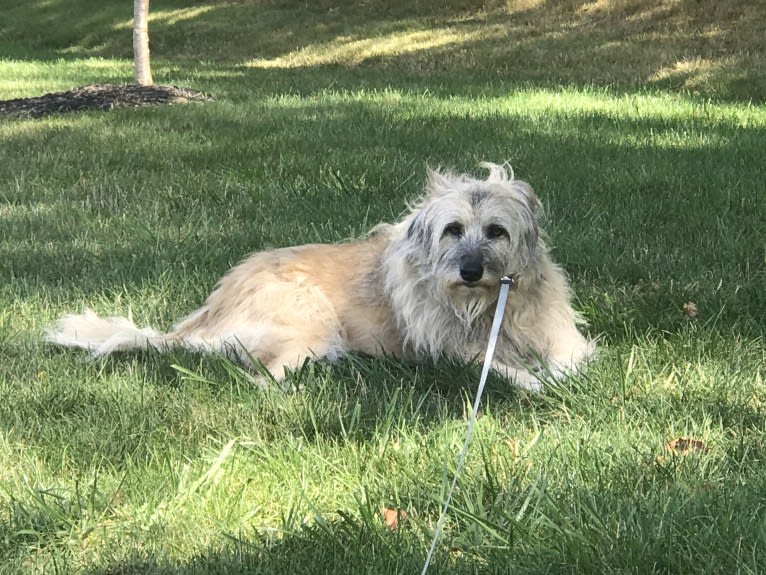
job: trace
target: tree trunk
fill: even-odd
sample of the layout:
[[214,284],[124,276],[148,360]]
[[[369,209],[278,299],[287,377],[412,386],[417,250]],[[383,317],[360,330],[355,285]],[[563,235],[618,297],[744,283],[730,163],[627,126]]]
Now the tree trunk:
[[148,27],[149,0],[134,0],[133,40],[134,58],[134,79],[137,84],[144,85],[152,85],[153,81],[151,72]]

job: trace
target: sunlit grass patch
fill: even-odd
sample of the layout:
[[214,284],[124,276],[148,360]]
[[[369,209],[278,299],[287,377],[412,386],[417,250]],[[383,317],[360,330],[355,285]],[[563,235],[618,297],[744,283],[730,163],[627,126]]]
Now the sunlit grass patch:
[[287,68],[335,64],[356,65],[370,59],[392,56],[401,56],[435,48],[448,48],[452,50],[459,50],[461,44],[473,41],[481,36],[477,31],[463,31],[446,28],[430,28],[426,30],[403,31],[395,32],[370,38],[338,37],[331,42],[308,46],[292,53],[272,59],[255,59],[245,63],[245,66],[259,68]]
[[51,60],[0,60],[0,99],[8,99],[38,96],[46,93],[66,90],[84,84],[126,82],[132,77],[132,63],[124,60],[97,58],[75,59],[62,59]]

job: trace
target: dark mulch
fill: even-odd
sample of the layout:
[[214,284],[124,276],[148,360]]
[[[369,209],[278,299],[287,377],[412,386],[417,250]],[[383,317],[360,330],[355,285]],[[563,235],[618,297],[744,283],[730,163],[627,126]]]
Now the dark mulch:
[[95,84],[61,92],[51,93],[41,96],[0,101],[0,118],[39,118],[54,114],[90,110],[108,111],[116,108],[203,101],[210,99],[206,94],[189,89],[160,85],[144,86],[133,84]]

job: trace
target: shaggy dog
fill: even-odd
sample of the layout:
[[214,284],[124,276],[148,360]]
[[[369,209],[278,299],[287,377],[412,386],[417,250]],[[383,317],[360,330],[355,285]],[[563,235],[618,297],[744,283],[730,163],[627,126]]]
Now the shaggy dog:
[[85,348],[98,356],[125,350],[179,346],[225,353],[247,363],[257,359],[279,380],[309,358],[337,359],[348,351],[405,358],[447,358],[482,362],[502,276],[514,279],[492,365],[495,371],[524,388],[539,389],[541,379],[561,376],[574,371],[594,352],[594,344],[578,332],[579,317],[570,305],[571,293],[563,271],[551,261],[539,227],[541,205],[529,184],[515,180],[501,165],[481,164],[490,171],[486,180],[445,172],[429,171],[427,193],[398,224],[378,226],[364,239],[336,245],[311,244],[255,253],[227,273],[203,304],[166,334],[135,326],[128,318],[100,318],[90,311],[64,317],[47,331],[47,339],[55,344]]

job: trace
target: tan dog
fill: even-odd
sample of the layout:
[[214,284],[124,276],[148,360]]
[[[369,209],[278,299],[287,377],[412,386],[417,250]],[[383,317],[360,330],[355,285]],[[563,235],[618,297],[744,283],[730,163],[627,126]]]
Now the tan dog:
[[278,379],[310,358],[336,359],[349,351],[406,358],[455,358],[468,361],[483,360],[501,277],[508,275],[514,280],[492,368],[525,388],[539,389],[540,375],[558,377],[574,370],[594,352],[594,344],[583,337],[577,329],[578,317],[570,305],[571,294],[564,273],[551,260],[539,230],[540,203],[528,184],[514,180],[501,165],[483,164],[490,172],[486,181],[452,173],[429,172],[427,195],[396,225],[380,225],[366,238],[338,245],[311,244],[256,253],[234,268],[220,281],[203,306],[178,323],[169,334],[160,334],[148,328],[138,328],[127,318],[100,318],[91,312],[66,316],[47,331],[47,340],[60,345],[85,348],[100,356],[116,351],[153,347],[161,350],[174,345],[226,353],[246,363],[255,357]]

